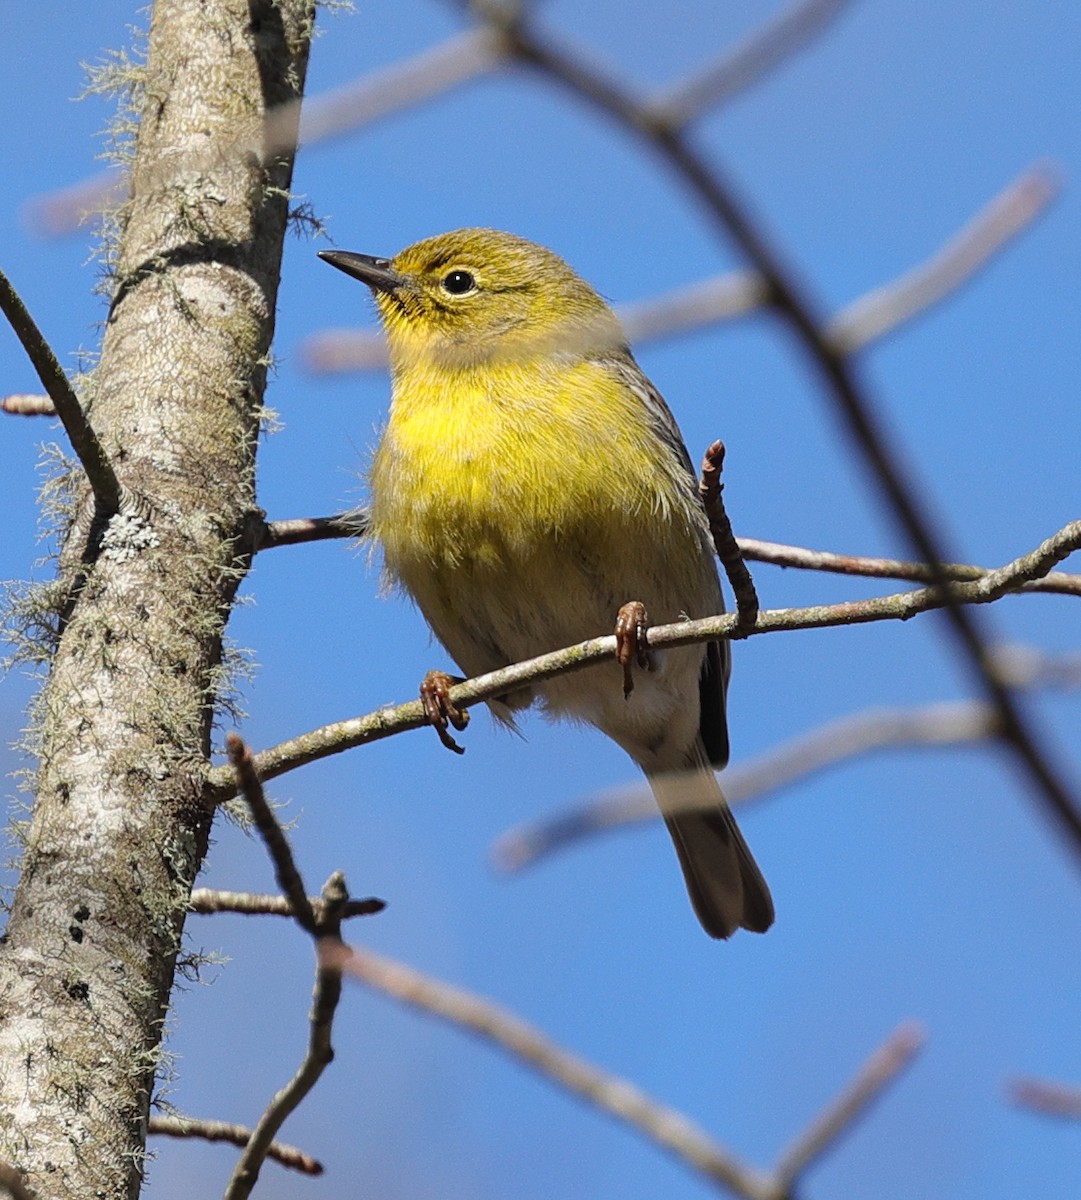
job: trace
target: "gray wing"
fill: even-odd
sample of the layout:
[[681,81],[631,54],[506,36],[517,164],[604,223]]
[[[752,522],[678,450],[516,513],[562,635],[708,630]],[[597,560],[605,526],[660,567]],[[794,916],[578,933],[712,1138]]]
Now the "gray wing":
[[[730,644],[725,640],[707,643],[699,682],[701,738],[710,764],[718,769],[724,767],[730,758],[726,714],[726,694],[731,662]],[[649,414],[651,424],[658,437],[669,449],[682,470],[692,502],[704,512],[698,488],[698,477],[674,416],[660,393],[638,365],[628,348],[619,354],[602,356],[604,363],[641,397]],[[703,552],[711,561],[716,576],[716,557],[707,522],[703,522]],[[720,613],[726,611],[718,577],[717,593]]]

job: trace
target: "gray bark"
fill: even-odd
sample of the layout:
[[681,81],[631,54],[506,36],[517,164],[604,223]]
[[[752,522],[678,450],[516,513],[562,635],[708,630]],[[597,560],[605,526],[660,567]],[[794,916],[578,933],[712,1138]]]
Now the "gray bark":
[[314,9],[309,0],[156,0],[151,27],[142,108],[115,283],[89,414],[128,497],[122,511],[101,528],[87,494],[62,552],[61,575],[71,588],[42,705],[40,772],[17,893],[0,953],[0,1158],[22,1169],[42,1197],[135,1197],[140,1190],[147,1114],[188,893],[205,852],[213,810],[203,788],[224,625],[247,564],[255,509],[254,466],[293,156],[261,145],[266,110],[301,94]]

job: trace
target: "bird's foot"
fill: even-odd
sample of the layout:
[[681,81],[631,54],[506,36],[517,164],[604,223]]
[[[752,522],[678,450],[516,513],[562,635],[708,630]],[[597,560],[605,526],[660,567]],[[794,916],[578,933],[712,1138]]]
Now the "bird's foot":
[[625,697],[629,697],[634,688],[633,667],[636,662],[641,669],[652,670],[654,665],[648,646],[649,617],[642,601],[629,601],[618,610],[615,627],[616,657],[623,670],[623,689]]
[[457,743],[448,730],[448,725],[460,732],[468,726],[469,714],[466,710],[457,708],[450,699],[449,692],[451,687],[462,680],[439,670],[431,670],[425,676],[420,687],[420,698],[427,721],[436,731],[443,746],[458,754],[464,754],[465,749]]

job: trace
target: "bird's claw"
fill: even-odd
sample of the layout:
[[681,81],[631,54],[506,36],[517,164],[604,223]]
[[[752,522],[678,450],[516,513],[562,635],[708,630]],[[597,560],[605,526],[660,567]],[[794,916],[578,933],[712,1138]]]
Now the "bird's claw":
[[464,754],[465,749],[457,743],[448,730],[448,725],[460,732],[468,726],[469,714],[466,710],[457,708],[449,698],[450,688],[459,680],[442,671],[432,670],[427,673],[420,686],[420,698],[427,721],[436,731],[443,746],[458,754]]
[[629,696],[633,690],[633,667],[635,663],[642,669],[653,670],[653,663],[648,644],[649,617],[642,601],[629,601],[618,610],[615,627],[616,646],[616,657],[623,670],[623,689],[625,698]]

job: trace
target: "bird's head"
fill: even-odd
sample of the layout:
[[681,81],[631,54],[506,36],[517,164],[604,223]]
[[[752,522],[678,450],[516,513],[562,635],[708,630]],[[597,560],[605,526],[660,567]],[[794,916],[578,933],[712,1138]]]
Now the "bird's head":
[[396,367],[416,357],[450,366],[468,366],[490,361],[567,354],[577,356],[615,351],[626,343],[621,328],[605,301],[559,257],[544,247],[509,233],[472,227],[440,235],[413,244],[391,260],[343,251],[323,251],[320,257],[373,289]]

